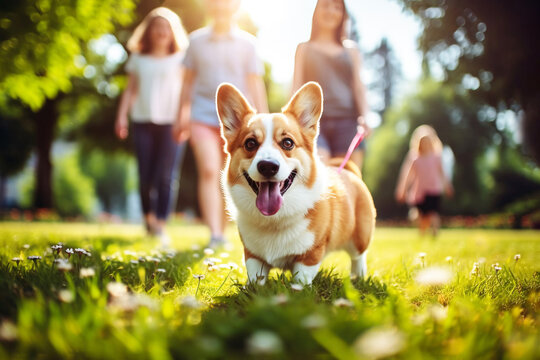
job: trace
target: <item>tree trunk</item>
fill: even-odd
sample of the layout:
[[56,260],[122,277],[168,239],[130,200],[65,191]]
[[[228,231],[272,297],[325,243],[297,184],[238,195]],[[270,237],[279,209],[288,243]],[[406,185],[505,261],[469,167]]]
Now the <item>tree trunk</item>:
[[36,184],[34,196],[34,209],[52,209],[53,205],[52,182],[52,172],[51,151],[57,120],[57,99],[48,99],[40,110],[36,113],[34,117],[36,124],[36,140],[37,162],[35,170]]

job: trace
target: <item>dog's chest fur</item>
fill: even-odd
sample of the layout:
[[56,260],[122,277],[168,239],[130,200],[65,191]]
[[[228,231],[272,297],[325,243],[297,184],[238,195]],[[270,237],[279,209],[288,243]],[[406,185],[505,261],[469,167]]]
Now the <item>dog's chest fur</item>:
[[262,228],[259,224],[239,216],[238,221],[239,230],[245,247],[252,253],[274,267],[286,269],[290,268],[295,257],[306,252],[313,246],[315,238],[314,234],[308,229],[309,225],[309,220],[302,216],[281,221],[278,226],[266,227]]

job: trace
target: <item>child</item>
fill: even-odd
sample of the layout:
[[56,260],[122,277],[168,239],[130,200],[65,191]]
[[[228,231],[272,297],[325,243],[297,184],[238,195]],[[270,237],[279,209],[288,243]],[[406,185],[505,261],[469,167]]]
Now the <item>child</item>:
[[223,82],[232,83],[244,93],[259,112],[268,112],[266,94],[262,78],[263,67],[256,54],[255,39],[252,35],[238,29],[234,24],[234,16],[239,6],[240,0],[206,0],[205,5],[211,20],[211,25],[193,32],[190,36],[190,44],[184,60],[185,71],[180,102],[180,114],[174,126],[175,137],[180,141],[191,135],[190,140],[198,170],[198,196],[203,219],[211,231],[210,246],[214,247],[224,244],[225,218],[223,196],[219,182],[220,172],[224,165],[223,143],[221,137],[215,102],[215,95],[218,85]]
[[[361,56],[353,41],[346,40],[345,29],[348,20],[347,11],[343,0],[318,0],[313,14],[311,34],[309,41],[299,44],[296,51],[293,84],[293,92],[309,81],[316,81],[322,86],[324,98],[324,109],[320,124],[320,132],[318,140],[319,155],[325,162],[331,157],[341,157],[345,155],[351,142],[358,131],[369,133],[369,128],[365,121],[365,116],[368,110],[364,86],[360,78],[361,66]],[[356,149],[350,159],[361,168],[363,157],[363,143],[360,148]]]
[[443,170],[441,158],[442,146],[441,142],[433,128],[427,125],[422,125],[413,132],[410,143],[410,149],[403,164],[398,185],[396,189],[396,199],[401,202],[407,201],[410,205],[417,207],[419,214],[419,225],[420,233],[424,234],[427,228],[431,226],[434,237],[437,235],[440,225],[440,202],[443,191],[450,197],[453,193],[453,189],[451,184],[445,175]]
[[[135,30],[127,45],[131,54],[126,65],[128,76],[127,85],[120,102],[115,127],[116,134],[121,140],[128,136],[128,111],[133,124],[134,141],[138,165],[139,189],[146,228],[149,234],[159,236],[163,246],[169,246],[170,240],[164,229],[169,212],[172,175],[177,150],[177,146],[172,136],[172,126],[178,112],[182,75],[181,63],[188,41],[179,17],[169,9],[161,7],[150,12]],[[151,198],[155,191],[156,199]]]

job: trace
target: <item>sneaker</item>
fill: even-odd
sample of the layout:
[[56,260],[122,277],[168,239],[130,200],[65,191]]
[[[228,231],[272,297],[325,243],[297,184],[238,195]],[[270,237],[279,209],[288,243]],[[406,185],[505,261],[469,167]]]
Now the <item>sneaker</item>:
[[208,247],[213,249],[226,245],[227,241],[225,239],[222,235],[218,236],[212,236],[208,245]]
[[171,243],[171,239],[167,233],[163,231],[161,231],[157,236],[160,242],[161,247],[164,248],[169,248]]

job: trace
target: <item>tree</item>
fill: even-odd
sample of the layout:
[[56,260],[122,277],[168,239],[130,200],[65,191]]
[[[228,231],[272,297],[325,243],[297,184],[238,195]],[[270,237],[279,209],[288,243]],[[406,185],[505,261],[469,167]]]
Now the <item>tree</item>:
[[540,131],[540,90],[538,86],[540,49],[533,41],[540,32],[540,23],[538,19],[540,4],[537,0],[507,1],[473,0],[400,0],[406,9],[410,10],[422,20],[424,30],[419,39],[419,47],[423,51],[425,61],[429,68],[439,67],[447,81],[469,91],[473,98],[497,108],[510,108],[516,111],[525,111],[523,127],[525,135],[524,139],[531,154],[540,162],[540,143],[536,138]]
[[379,46],[365,55],[366,65],[377,73],[375,80],[368,85],[371,94],[375,93],[378,95],[379,101],[374,105],[374,110],[377,111],[382,119],[385,112],[391,105],[393,100],[395,89],[395,85],[401,75],[400,65],[394,54],[393,50],[389,44],[387,39],[383,38]]
[[37,2],[30,0],[1,2],[0,13],[0,95],[0,104],[7,102],[6,98],[16,99],[30,108],[34,112],[32,116],[36,134],[36,144],[38,159],[36,170],[36,190],[34,200],[34,207],[52,208],[52,192],[50,151],[58,119],[58,105],[63,95],[71,90],[73,78],[81,77],[87,69],[81,61],[85,46],[88,41],[105,33],[113,31],[117,25],[125,25],[131,21],[134,4],[132,0],[54,0],[44,0]]

